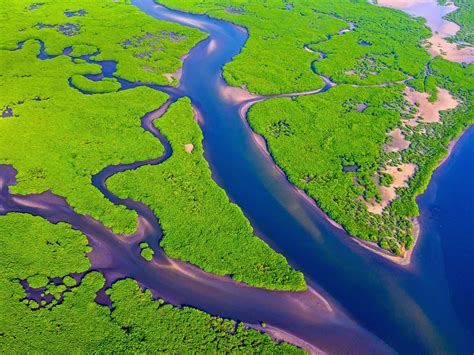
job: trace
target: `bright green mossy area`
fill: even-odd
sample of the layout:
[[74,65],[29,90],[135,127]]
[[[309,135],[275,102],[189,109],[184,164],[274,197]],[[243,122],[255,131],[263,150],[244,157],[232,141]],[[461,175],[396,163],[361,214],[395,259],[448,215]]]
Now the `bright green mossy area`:
[[349,25],[346,22],[325,14],[315,14],[309,6],[300,6],[299,1],[295,3],[295,10],[285,10],[285,2],[281,1],[241,0],[211,1],[194,0],[177,2],[172,0],[159,0],[158,2],[170,7],[193,12],[210,14],[210,16],[226,20],[247,28],[249,33],[249,38],[241,54],[237,55],[232,62],[225,65],[224,72],[224,78],[230,85],[246,87],[251,92],[262,94],[287,93],[318,89],[323,86],[323,81],[311,71],[311,62],[318,58],[318,54],[309,52],[304,49],[305,44],[325,39],[327,35],[336,33]]
[[[452,1],[458,8],[458,10],[448,14],[445,18],[456,23],[460,26],[460,30],[451,40],[455,42],[465,43],[469,44],[474,45],[474,0],[454,0]],[[444,4],[448,2],[447,0],[438,0],[439,4]]]
[[[0,317],[2,324],[8,321],[15,323],[7,314],[14,315],[17,320],[20,316],[16,315],[15,308],[25,308],[24,313],[31,310],[19,301],[26,295],[18,280],[27,280],[29,285],[36,288],[46,286],[50,278],[61,277],[71,273],[83,272],[89,269],[90,263],[86,256],[87,252],[91,251],[86,238],[82,233],[71,229],[69,225],[62,223],[54,225],[41,218],[28,215],[12,213],[5,216],[0,216],[0,263],[2,272],[0,278],[0,310],[3,314]],[[2,332],[6,332],[8,328],[1,326]],[[5,338],[2,337],[2,346]],[[10,304],[14,309],[10,310]]]
[[359,1],[348,1],[330,2],[326,1],[316,2],[318,10],[324,12],[333,12],[342,18],[355,24],[355,30],[339,36],[332,37],[329,41],[313,44],[311,48],[325,53],[325,58],[314,63],[315,72],[328,76],[337,83],[346,83],[363,85],[374,84],[380,84],[404,80],[411,76],[415,77],[423,77],[425,73],[425,66],[430,56],[420,44],[421,39],[429,37],[430,31],[424,26],[422,21],[415,20],[401,12],[368,4],[365,0]]
[[93,81],[82,75],[73,75],[71,78],[71,84],[75,87],[86,92],[95,93],[102,93],[115,92],[120,89],[121,85],[115,78],[104,78],[99,81]]
[[[308,90],[307,82],[318,76],[305,70],[312,67],[316,73],[328,77],[340,87],[331,88],[327,93],[291,99],[273,99],[256,105],[249,113],[249,120],[254,130],[266,138],[272,155],[294,184],[306,191],[332,219],[340,223],[353,235],[375,243],[398,254],[410,248],[413,242],[412,220],[419,212],[414,198],[424,191],[433,171],[446,152],[445,146],[461,132],[472,120],[472,86],[471,67],[464,68],[455,64],[449,66],[439,58],[431,62],[430,56],[422,44],[431,34],[423,19],[415,19],[402,12],[369,4],[366,0],[342,1],[315,0],[294,2],[289,9],[282,1],[212,1],[192,0],[178,3],[167,0],[158,1],[178,9],[202,13],[230,21],[248,28],[250,37],[243,52],[225,67],[224,78],[233,86],[246,86],[250,91],[265,94]],[[408,105],[403,96],[405,82],[418,90],[430,93],[432,102],[437,99],[437,87],[446,87],[464,103],[455,110],[442,114],[443,124],[421,123],[414,129],[401,120],[411,118],[417,109]],[[369,212],[366,205],[382,201],[381,187],[393,185],[393,177],[385,173],[386,166],[398,166],[406,163],[416,164],[416,174],[406,182],[408,186],[396,189],[397,198],[385,208],[381,214]],[[411,143],[408,149],[389,153],[384,150],[390,139],[387,134],[397,126]],[[445,69],[441,79],[439,65]],[[305,43],[312,52],[304,51]],[[318,27],[312,26],[314,20]]]
[[[249,111],[249,121],[254,130],[266,138],[270,150],[278,165],[282,167],[292,183],[306,191],[331,218],[343,225],[350,234],[375,243],[398,254],[410,248],[413,241],[412,220],[419,212],[414,198],[426,189],[432,173],[447,152],[446,146],[474,121],[472,102],[474,89],[473,66],[464,68],[460,65],[438,58],[431,62],[429,67],[435,86],[446,88],[463,103],[454,110],[442,112],[442,123],[419,123],[415,128],[402,124],[402,118],[412,117],[414,108],[410,109],[402,94],[405,85],[365,88],[341,85],[321,94],[290,99],[286,98],[274,99],[257,104]],[[381,200],[380,186],[391,184],[393,179],[387,177],[383,171],[387,165],[399,165],[403,163],[417,164],[416,173],[408,182],[408,186],[397,189],[397,197],[384,211],[381,215],[369,212],[365,202]],[[405,138],[412,143],[408,148],[399,152],[385,153],[383,147],[389,140],[386,133],[397,127],[402,128]],[[358,166],[357,171],[343,171],[343,167]],[[359,113],[356,104],[364,104],[368,107]]]
[[[397,126],[404,100],[400,90],[401,85],[394,87],[355,88],[348,85],[341,85],[321,94],[292,99],[288,98],[274,99],[257,104],[249,112],[249,122],[254,130],[266,138],[270,152],[279,166],[283,168],[292,183],[306,191],[330,217],[345,227],[350,234],[369,240],[380,242],[397,230],[397,220],[392,216],[385,218],[368,212],[361,197],[367,199],[380,198],[376,182],[372,179],[384,158],[383,146],[387,139],[386,132]],[[360,102],[368,106],[363,112],[358,112],[356,108]],[[345,166],[358,166],[358,171],[342,171]],[[399,229],[399,239],[409,238],[405,230]]]
[[163,93],[143,87],[114,93],[97,95],[85,95],[68,85],[68,80],[71,76],[97,72],[99,66],[85,63],[75,64],[66,56],[45,60],[36,59],[40,47],[37,41],[31,40],[25,43],[22,49],[16,51],[0,50],[0,65],[2,72],[0,83],[1,107],[11,107],[14,117],[0,118],[0,164],[11,164],[18,170],[17,185],[11,187],[11,192],[23,194],[38,193],[50,190],[57,195],[64,196],[68,202],[78,213],[90,215],[119,233],[134,232],[136,225],[136,213],[111,203],[92,185],[91,178],[108,165],[131,162],[158,157],[163,153],[163,148],[151,134],[141,128],[140,119],[146,113],[159,107],[168,97]]
[[[371,5],[365,0],[351,1],[347,0],[337,1],[320,0],[306,1],[295,1],[293,9],[285,9],[285,2],[276,0],[263,2],[259,0],[247,1],[242,0],[212,1],[193,0],[181,2],[169,0],[160,0],[159,2],[171,7],[201,13],[233,22],[248,29],[250,37],[243,51],[224,67],[224,76],[229,85],[246,87],[252,92],[263,94],[297,92],[317,89],[322,86],[321,80],[311,69],[313,60],[315,70],[337,82],[360,84],[377,84],[407,79],[410,76],[419,76],[424,74],[424,67],[429,57],[425,49],[420,46],[420,39],[429,37],[430,31],[417,21],[400,12]],[[314,50],[322,51],[327,58],[321,59],[319,53],[312,53],[304,49],[305,44]],[[338,31],[350,28],[350,21],[357,27],[339,36]],[[328,35],[333,35],[328,42]]]
[[[175,72],[181,65],[180,58],[188,52],[190,48],[206,36],[197,30],[171,23],[157,20],[145,14],[125,0],[41,0],[41,6],[34,7],[35,0],[20,0],[18,1],[4,1],[0,10],[1,25],[0,49],[15,49],[19,42],[34,38],[44,40],[46,53],[52,55],[61,54],[65,48],[73,46],[73,55],[93,54],[97,48],[101,53],[94,58],[102,60],[114,60],[118,62],[117,75],[127,80],[147,82],[165,85],[170,84],[163,74]],[[69,17],[64,12],[83,10],[86,14]]]
[[[253,235],[252,227],[238,206],[230,202],[226,194],[212,179],[209,167],[203,156],[202,140],[203,136],[197,123],[193,118],[194,114],[188,98],[184,98],[173,104],[162,118],[158,119],[155,124],[171,143],[173,153],[169,159],[157,166],[145,166],[135,170],[112,176],[107,183],[108,188],[122,198],[129,198],[140,201],[151,207],[158,218],[164,233],[161,245],[169,256],[190,262],[207,271],[220,275],[231,275],[235,280],[244,282],[253,286],[284,290],[301,290],[306,288],[302,273],[291,269],[283,256],[274,252],[261,240]],[[194,148],[191,154],[185,151],[185,144],[193,144]]]
[[150,261],[152,260],[154,253],[153,249],[149,247],[148,243],[144,242],[142,243],[140,243],[141,255],[145,260]]
[[[134,281],[129,279],[117,282],[107,291],[113,303],[113,311],[95,302],[96,293],[104,286],[104,277],[98,272],[89,273],[77,284],[69,273],[86,271],[90,266],[86,254],[89,250],[86,237],[63,223],[54,225],[38,217],[19,214],[0,215],[0,263],[2,272],[0,276],[0,326],[1,332],[0,353],[62,353],[66,352],[91,353],[128,353],[135,352],[162,353],[231,352],[302,353],[302,351],[287,344],[276,344],[268,336],[247,328],[241,323],[210,316],[204,312],[186,307],[180,309],[153,298],[149,291],[143,292]],[[20,280],[29,279],[35,275],[41,275],[50,283],[41,291],[46,295],[50,293],[54,296],[52,302],[29,300]],[[55,285],[48,280],[52,277],[63,277],[63,284]]]

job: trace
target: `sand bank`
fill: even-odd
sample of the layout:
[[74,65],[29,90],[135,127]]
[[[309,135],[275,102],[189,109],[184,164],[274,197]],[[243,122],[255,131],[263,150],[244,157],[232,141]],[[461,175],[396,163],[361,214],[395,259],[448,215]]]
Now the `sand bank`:
[[389,143],[385,145],[384,150],[386,152],[396,152],[401,151],[408,148],[409,147],[411,142],[406,140],[404,135],[400,128],[397,128],[392,131],[388,133],[388,136],[392,137],[392,139]]
[[[418,111],[415,115],[415,119],[419,119],[424,122],[435,123],[440,122],[440,111],[442,111],[456,108],[459,104],[459,101],[454,98],[447,89],[438,89],[437,101],[433,102],[427,101],[430,96],[428,93],[421,93],[411,88],[407,88],[405,91],[408,103],[417,106]],[[417,124],[411,120],[410,120],[406,123],[412,126]]]
[[384,171],[385,173],[390,174],[393,178],[393,183],[389,187],[383,186],[380,187],[380,192],[382,196],[382,200],[378,203],[376,202],[366,203],[367,207],[370,212],[378,214],[382,214],[384,208],[392,201],[397,197],[396,189],[400,187],[408,187],[407,181],[414,175],[417,165],[409,163],[405,163],[398,166],[388,166]]
[[443,18],[447,14],[457,10],[457,7],[451,3],[445,6],[438,4],[436,0],[377,0],[377,5],[398,9],[403,11],[413,16],[420,16],[426,19],[427,26],[431,28],[433,36],[428,39],[427,48],[430,53],[433,57],[440,55],[451,61],[463,63],[472,63],[474,60],[474,47],[470,46],[462,48],[458,48],[458,44],[449,42],[445,39],[453,36],[459,31],[460,27],[454,22],[448,21]]

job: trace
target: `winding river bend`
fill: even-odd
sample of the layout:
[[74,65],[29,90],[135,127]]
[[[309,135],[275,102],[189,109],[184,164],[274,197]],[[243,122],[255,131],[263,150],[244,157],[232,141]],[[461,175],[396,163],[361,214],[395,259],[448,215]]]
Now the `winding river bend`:
[[[222,67],[241,51],[247,39],[246,31],[228,23],[199,15],[186,14],[155,5],[152,0],[132,0],[133,4],[154,17],[198,28],[210,34],[209,38],[194,47],[184,62],[180,88],[167,90],[173,100],[180,96],[188,96],[199,113],[206,157],[211,166],[214,178],[243,210],[259,236],[284,255],[295,268],[303,271],[312,289],[302,293],[265,291],[238,284],[229,279],[207,274],[188,264],[168,259],[159,248],[160,227],[157,220],[146,206],[132,201],[118,199],[105,188],[104,182],[111,174],[143,164],[157,164],[171,154],[170,147],[149,122],[166,111],[167,105],[146,116],[141,123],[161,140],[167,148],[164,157],[130,166],[109,167],[95,177],[93,183],[114,203],[122,203],[138,211],[140,216],[140,228],[135,235],[128,237],[115,236],[100,224],[88,217],[75,214],[62,198],[48,194],[21,196],[10,195],[6,186],[14,181],[14,172],[4,168],[0,199],[4,212],[17,211],[43,216],[52,221],[66,221],[86,234],[93,248],[90,258],[94,269],[101,271],[106,276],[108,285],[120,278],[132,277],[164,299],[178,305],[189,305],[213,314],[240,320],[255,325],[262,320],[270,325],[264,330],[278,338],[294,342],[313,352],[349,353],[431,353],[436,352],[471,353],[473,349],[474,319],[473,305],[474,293],[471,283],[474,277],[472,237],[474,230],[466,221],[473,217],[468,201],[472,201],[472,187],[464,204],[453,197],[464,195],[474,177],[474,172],[469,160],[474,151],[474,130],[468,131],[460,141],[452,157],[434,177],[427,193],[420,199],[422,214],[422,232],[410,266],[399,266],[361,247],[345,233],[331,225],[314,205],[290,184],[263,148],[240,114],[243,108],[251,102],[231,101],[221,74]],[[145,240],[155,249],[156,257],[151,264],[140,258],[138,243]]]

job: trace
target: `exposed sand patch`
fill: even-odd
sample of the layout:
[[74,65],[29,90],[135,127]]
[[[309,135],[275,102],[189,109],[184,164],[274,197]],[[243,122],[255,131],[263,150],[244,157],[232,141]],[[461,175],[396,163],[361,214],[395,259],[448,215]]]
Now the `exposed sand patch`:
[[213,52],[217,49],[217,41],[214,39],[212,39],[209,43],[207,49],[207,53],[209,54]]
[[384,148],[385,153],[386,152],[397,152],[408,148],[409,147],[411,142],[406,140],[404,135],[400,128],[397,128],[392,131],[388,133],[388,136],[393,137],[392,138],[391,142],[387,144]]
[[311,53],[314,53],[317,52],[311,49],[306,45],[304,47],[305,50]]
[[184,147],[185,152],[189,153],[190,155],[194,149],[194,145],[190,143],[189,144],[185,144]]
[[[411,88],[407,88],[405,91],[408,102],[413,105],[418,104],[418,111],[415,115],[415,119],[420,119],[424,122],[435,123],[440,122],[440,111],[442,111],[456,108],[459,104],[459,101],[452,97],[448,90],[442,89],[438,89],[438,94],[436,102],[429,102],[428,99],[430,95],[426,93],[421,93]],[[405,122],[412,126],[415,126],[416,121],[410,120]]]
[[235,87],[224,85],[219,88],[221,94],[226,100],[231,101],[235,103],[241,103],[246,101],[255,100],[261,97],[251,94],[246,89],[239,87]]
[[165,78],[169,81],[167,82],[172,83],[174,80],[174,78],[173,74],[169,73],[165,73],[162,75],[166,77]]
[[469,47],[458,48],[457,44],[448,42],[443,36],[438,33],[436,33],[428,40],[431,45],[428,49],[429,53],[434,57],[440,55],[450,61],[461,63],[469,63],[469,64],[474,62],[474,47],[468,46]]
[[[398,166],[388,166],[384,172],[390,174],[394,179],[393,183],[389,187],[381,186],[380,188],[380,192],[382,196],[382,201],[379,203],[374,202],[368,203],[366,202],[367,207],[370,212],[378,214],[381,214],[384,208],[393,200],[397,197],[396,188],[403,187],[408,187],[407,182],[414,174],[416,170],[417,165],[410,163],[406,163]],[[401,171],[397,170],[401,167]]]
[[439,5],[436,0],[376,0],[377,4],[381,6],[389,7],[401,10],[413,16],[423,16],[427,21],[427,25],[431,28],[433,33],[432,37],[428,40],[429,44],[428,50],[432,56],[440,55],[444,57],[448,60],[463,63],[470,63],[474,62],[474,47],[470,46],[462,48],[458,48],[457,44],[449,42],[445,39],[453,36],[459,31],[460,27],[454,22],[448,21],[442,17],[458,9],[452,2],[446,5]]
[[170,84],[174,82],[174,81],[178,81],[181,79],[182,73],[182,68],[180,68],[175,71],[177,72],[171,73],[164,73],[163,76],[167,79]]

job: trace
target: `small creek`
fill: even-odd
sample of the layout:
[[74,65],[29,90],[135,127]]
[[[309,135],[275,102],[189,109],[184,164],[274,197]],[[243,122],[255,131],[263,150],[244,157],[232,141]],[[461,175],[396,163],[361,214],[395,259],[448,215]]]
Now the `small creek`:
[[[428,353],[439,352],[472,353],[473,318],[464,314],[464,309],[472,309],[474,297],[467,299],[464,294],[474,295],[469,280],[473,279],[472,248],[467,234],[459,244],[471,249],[470,257],[457,258],[457,245],[449,231],[438,228],[447,218],[444,213],[433,216],[428,213],[433,203],[443,207],[449,182],[465,173],[462,163],[473,147],[474,137],[472,129],[461,139],[454,155],[435,177],[426,194],[420,199],[422,232],[410,266],[404,267],[393,263],[360,246],[343,231],[332,225],[312,202],[293,186],[276,166],[266,150],[261,138],[255,135],[241,116],[252,102],[265,99],[257,96],[234,102],[222,77],[222,67],[241,51],[247,39],[246,31],[229,23],[204,16],[173,11],[154,4],[152,0],[131,0],[133,4],[155,18],[198,28],[210,34],[209,38],[195,46],[184,61],[181,83],[178,88],[154,87],[168,93],[172,98],[162,107],[144,117],[141,125],[156,136],[166,147],[164,156],[150,161],[108,167],[93,178],[93,183],[113,202],[137,210],[140,216],[140,229],[131,236],[116,236],[90,217],[77,215],[62,198],[46,193],[37,195],[17,196],[9,194],[7,185],[14,183],[14,170],[0,165],[0,212],[18,211],[42,216],[54,222],[65,221],[86,234],[93,249],[90,258],[94,269],[103,272],[109,285],[119,278],[132,277],[155,294],[176,305],[188,305],[216,315],[237,319],[255,326],[262,321],[269,324],[264,330],[275,337],[293,342],[313,352],[348,353]],[[172,154],[169,144],[151,124],[153,120],[163,114],[171,102],[184,95],[190,97],[193,105],[200,115],[200,125],[203,131],[205,155],[211,166],[214,179],[242,209],[251,222],[257,234],[288,259],[292,266],[303,271],[311,288],[306,292],[279,292],[257,289],[236,283],[229,278],[208,274],[191,265],[167,258],[159,246],[161,232],[158,221],[149,208],[137,202],[119,199],[105,188],[104,183],[110,175],[146,164],[158,164]],[[463,233],[474,231],[465,224],[472,212],[467,203],[459,205],[447,216],[454,221],[453,228],[464,228]],[[149,263],[141,258],[138,243],[146,240],[155,251],[155,259]],[[457,188],[471,188],[467,180],[462,180]],[[326,87],[310,93],[330,90],[331,83],[326,81]],[[122,89],[139,85],[122,82]],[[461,277],[457,273],[460,269],[465,271]]]

